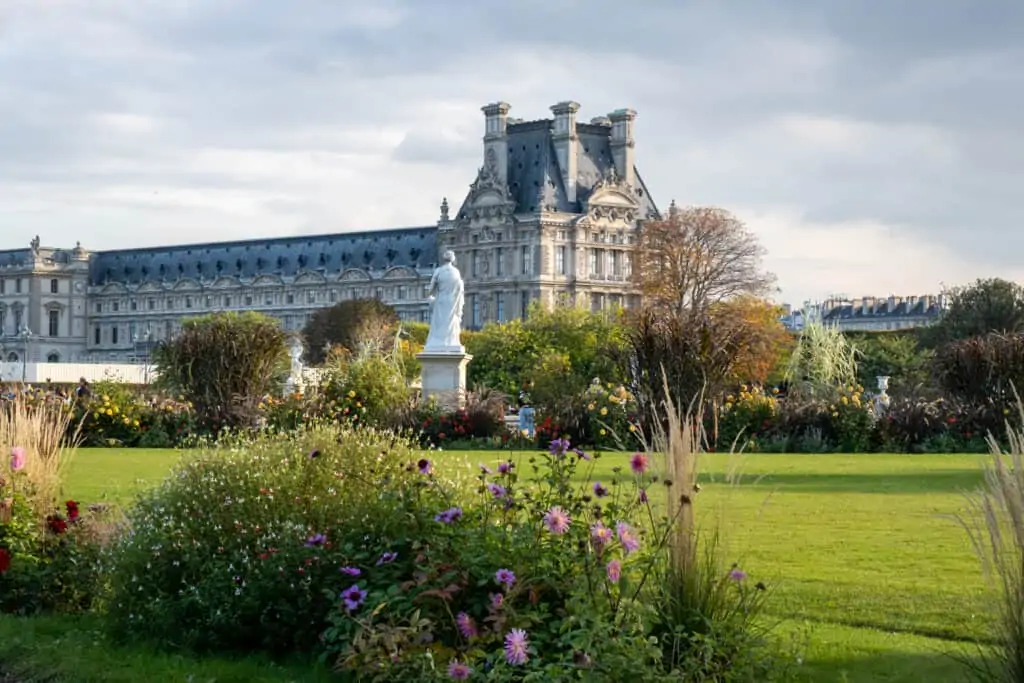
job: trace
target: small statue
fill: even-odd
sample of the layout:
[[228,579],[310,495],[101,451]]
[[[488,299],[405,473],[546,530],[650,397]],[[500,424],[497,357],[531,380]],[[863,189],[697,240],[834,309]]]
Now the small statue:
[[301,391],[304,385],[303,376],[303,368],[302,357],[304,352],[304,348],[300,339],[296,337],[293,341],[289,349],[290,360],[291,359],[289,376],[286,384],[286,388],[289,393]]

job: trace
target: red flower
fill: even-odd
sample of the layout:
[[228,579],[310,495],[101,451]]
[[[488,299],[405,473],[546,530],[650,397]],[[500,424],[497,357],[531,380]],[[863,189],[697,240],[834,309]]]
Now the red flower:
[[49,530],[56,535],[66,532],[68,525],[64,518],[59,515],[50,515],[46,520]]
[[6,573],[9,569],[11,565],[11,556],[10,552],[6,549],[0,547],[0,575]]
[[68,519],[69,522],[75,522],[79,517],[79,512],[78,503],[73,500],[68,500],[66,503],[66,507]]

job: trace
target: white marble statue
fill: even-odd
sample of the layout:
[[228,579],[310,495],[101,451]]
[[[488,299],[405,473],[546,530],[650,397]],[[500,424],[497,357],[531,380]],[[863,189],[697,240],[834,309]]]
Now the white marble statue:
[[297,391],[301,391],[303,387],[303,367],[302,356],[304,352],[304,348],[300,339],[294,338],[289,348],[290,364],[290,371],[286,386],[286,390],[290,392]]
[[442,264],[434,272],[430,283],[429,296],[431,309],[429,331],[424,349],[424,353],[465,353],[460,341],[460,335],[464,303],[464,284],[459,271],[455,265],[455,254],[451,251],[446,251],[442,257]]

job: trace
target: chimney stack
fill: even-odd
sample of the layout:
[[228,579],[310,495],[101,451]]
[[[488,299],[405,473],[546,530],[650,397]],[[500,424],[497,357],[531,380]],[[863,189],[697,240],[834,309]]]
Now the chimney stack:
[[495,174],[502,183],[507,183],[508,154],[507,135],[508,114],[511,108],[509,104],[501,101],[485,105],[481,109],[485,116],[484,155],[486,169],[490,160],[493,159]]
[[569,202],[576,202],[578,168],[577,163],[577,153],[578,137],[576,131],[576,114],[580,108],[579,104],[573,101],[564,101],[556,104],[550,108],[554,116],[554,127],[552,138],[559,168],[561,169],[563,182]]
[[611,137],[611,150],[617,174],[631,187],[636,187],[634,123],[637,114],[633,109],[619,109],[609,114],[609,118],[612,124]]

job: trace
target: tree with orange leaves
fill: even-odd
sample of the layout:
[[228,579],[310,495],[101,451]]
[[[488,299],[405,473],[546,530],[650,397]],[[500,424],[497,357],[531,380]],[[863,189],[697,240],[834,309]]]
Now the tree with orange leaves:
[[779,306],[767,300],[748,295],[742,295],[731,299],[713,304],[710,309],[710,316],[716,328],[729,331],[743,342],[737,346],[736,357],[729,373],[729,381],[734,384],[748,383],[763,385],[784,371],[786,361],[795,344],[795,337],[780,323],[783,312]]
[[767,295],[774,287],[775,277],[762,269],[761,258],[764,252],[755,235],[737,218],[726,210],[712,207],[690,207],[679,210],[673,202],[667,216],[663,220],[645,221],[639,231],[634,257],[633,273],[645,308],[662,313],[692,318],[706,312],[713,304],[746,295],[756,297]]

